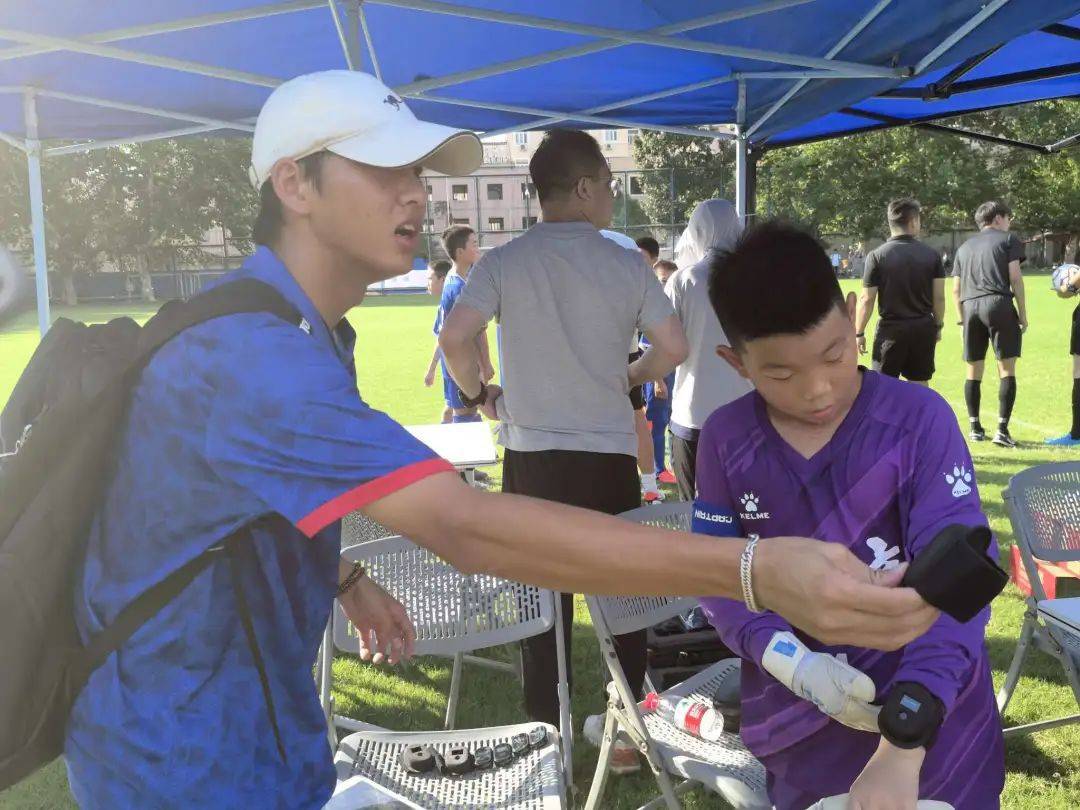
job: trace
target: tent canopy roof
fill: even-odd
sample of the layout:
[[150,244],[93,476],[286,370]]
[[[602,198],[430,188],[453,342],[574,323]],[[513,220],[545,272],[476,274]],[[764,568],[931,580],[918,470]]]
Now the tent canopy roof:
[[[904,120],[1080,93],[1080,41],[1065,33],[1039,30],[1057,24],[1080,28],[1080,1],[1002,0],[622,0],[515,2],[511,0],[366,0],[291,0],[258,4],[260,0],[145,0],[102,3],[91,0],[41,0],[7,4],[0,14],[0,132],[17,142],[36,137],[28,106],[35,106],[38,139],[111,141],[215,131],[249,132],[262,103],[275,85],[297,74],[347,66],[376,73],[407,98],[418,115],[432,121],[487,132],[552,126],[555,120],[582,127],[642,126],[682,131],[691,126],[742,123],[754,142],[777,145],[881,125],[841,109],[854,109]],[[923,102],[920,88],[946,77],[955,66],[1001,45],[955,84],[1024,71],[1056,68],[1060,74],[1018,86],[981,89]],[[34,90],[34,105],[26,105],[27,87]]]

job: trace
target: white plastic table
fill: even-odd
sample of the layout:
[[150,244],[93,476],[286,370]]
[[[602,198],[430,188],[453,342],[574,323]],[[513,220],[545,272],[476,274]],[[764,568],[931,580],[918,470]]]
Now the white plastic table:
[[467,482],[471,485],[475,482],[475,468],[493,465],[499,461],[490,427],[484,422],[466,423],[405,426],[409,432],[464,474]]

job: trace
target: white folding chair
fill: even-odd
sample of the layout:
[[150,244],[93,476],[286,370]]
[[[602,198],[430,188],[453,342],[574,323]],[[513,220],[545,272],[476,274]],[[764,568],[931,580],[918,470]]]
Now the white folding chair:
[[[616,656],[613,636],[643,629],[694,608],[699,603],[693,598],[585,596],[604,661],[612,678],[599,757],[585,810],[601,807],[615,736],[621,728],[645,756],[662,795],[640,809],[665,806],[673,810],[682,806],[676,796],[699,785],[720,795],[727,803],[738,808],[771,807],[766,790],[765,769],[743,745],[737,734],[726,733],[716,742],[708,742],[682,731],[655,712],[644,714],[639,706]],[[711,704],[714,695],[730,690],[731,679],[739,677],[740,666],[737,658],[720,661],[661,694],[677,700],[688,695]],[[684,502],[638,508],[620,516],[635,522],[682,531],[690,530],[692,504]],[[671,774],[682,780],[676,787],[671,780]]]
[[[476,665],[520,676],[519,667],[512,663],[458,652],[452,656],[451,682],[443,728],[449,730],[455,727],[464,664]],[[331,667],[333,655],[332,615],[326,628],[316,663],[315,676],[330,731],[331,746],[336,746],[337,740],[333,725],[330,721],[333,715]],[[395,535],[392,531],[358,511],[345,516],[342,525],[341,545],[343,549],[352,546]]]
[[462,777],[445,777],[438,774],[413,775],[404,769],[400,758],[404,749],[415,744],[431,746],[441,755],[454,746],[466,746],[470,751],[509,742],[514,735],[529,732],[540,724],[531,723],[464,731],[445,731],[422,733],[373,731],[351,734],[342,741],[334,760],[339,783],[359,775],[421,807],[436,810],[447,808],[519,808],[523,810],[555,810],[566,806],[564,773],[557,740],[553,740],[555,730],[549,726],[549,742],[544,748],[527,752],[507,766],[478,771]]
[[[484,790],[502,796],[499,806],[549,806],[520,804],[515,797],[548,797],[555,779],[559,785],[558,796],[570,782],[572,749],[570,703],[560,604],[551,591],[486,575],[465,575],[425,549],[400,536],[369,541],[343,550],[345,558],[364,562],[369,576],[401,602],[417,629],[416,655],[454,655],[456,680],[460,683],[460,664],[464,653],[523,640],[555,628],[556,636],[560,729],[549,728],[549,745],[525,758],[540,770],[515,766],[476,773],[468,778]],[[537,727],[538,723],[514,727],[418,734],[407,732],[373,732],[370,726],[328,711],[330,727],[359,731],[343,739],[338,749],[352,756],[351,775],[362,773],[396,792],[403,790],[424,797],[432,782],[417,782],[398,768],[390,767],[385,752],[404,748],[422,738],[435,746],[462,742],[477,748],[489,740]],[[332,649],[353,653],[359,651],[359,639],[338,604],[334,605]],[[456,710],[457,694],[452,686],[448,715]],[[324,709],[329,705],[328,691],[323,693]]]
[[[1032,644],[1057,659],[1063,668],[1076,700],[1080,706],[1080,597],[1048,600],[1039,575],[1036,561],[1057,562],[1080,561],[1080,461],[1039,465],[1023,471],[1012,477],[1003,495],[1013,529],[1016,543],[1032,589],[1016,650],[1004,683],[997,697],[999,709],[1003,716],[1018,683],[1024,662]],[[1004,729],[1006,735],[1024,734],[1080,721],[1080,713]]]

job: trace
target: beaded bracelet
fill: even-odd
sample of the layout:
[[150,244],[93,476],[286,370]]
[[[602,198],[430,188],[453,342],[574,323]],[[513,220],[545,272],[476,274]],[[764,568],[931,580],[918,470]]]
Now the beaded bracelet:
[[365,569],[361,562],[356,562],[350,572],[346,577],[339,585],[337,591],[337,595],[340,596],[348,592],[365,573]]

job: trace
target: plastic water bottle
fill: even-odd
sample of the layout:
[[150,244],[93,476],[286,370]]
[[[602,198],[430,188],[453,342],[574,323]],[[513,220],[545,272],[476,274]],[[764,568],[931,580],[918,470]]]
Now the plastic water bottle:
[[646,711],[656,711],[664,718],[681,730],[710,742],[719,740],[724,730],[724,717],[711,706],[690,697],[683,698],[676,701],[653,692],[645,697],[642,706]]

